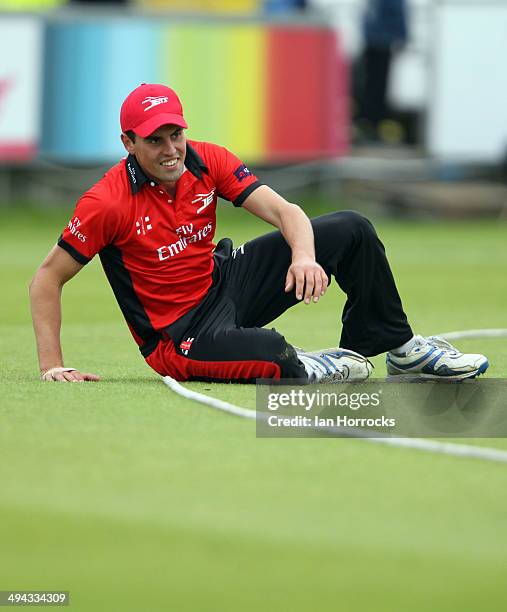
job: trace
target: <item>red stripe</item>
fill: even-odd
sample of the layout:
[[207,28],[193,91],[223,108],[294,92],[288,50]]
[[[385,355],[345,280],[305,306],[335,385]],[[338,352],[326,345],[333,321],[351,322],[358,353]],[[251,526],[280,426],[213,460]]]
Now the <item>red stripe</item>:
[[270,62],[268,81],[268,154],[271,161],[286,161],[336,155],[344,151],[343,135],[347,133],[344,128],[348,123],[346,108],[347,101],[342,90],[348,90],[343,58],[338,58],[337,43],[334,33],[315,28],[272,28],[268,38],[268,55]]
[[34,143],[24,144],[4,142],[0,142],[0,160],[5,161],[28,161],[33,159],[37,153],[37,145]]
[[253,381],[258,378],[274,379],[279,380],[281,376],[281,369],[279,365],[273,362],[261,361],[201,361],[187,358],[176,353],[172,340],[160,341],[154,352],[146,358],[147,363],[162,376],[168,375],[179,381],[189,380],[193,378],[206,378],[221,381],[237,380],[248,381]]

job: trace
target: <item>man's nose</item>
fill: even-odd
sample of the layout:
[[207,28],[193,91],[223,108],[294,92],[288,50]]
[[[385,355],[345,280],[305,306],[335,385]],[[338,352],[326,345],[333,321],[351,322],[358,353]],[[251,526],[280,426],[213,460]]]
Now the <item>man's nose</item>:
[[163,150],[164,154],[172,156],[176,154],[177,150],[174,144],[170,138],[168,138],[164,140],[164,146]]

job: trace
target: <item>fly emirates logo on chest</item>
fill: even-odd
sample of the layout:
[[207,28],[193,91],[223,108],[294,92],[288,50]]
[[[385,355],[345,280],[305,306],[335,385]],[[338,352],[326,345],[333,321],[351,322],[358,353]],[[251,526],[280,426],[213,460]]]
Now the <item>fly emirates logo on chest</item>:
[[163,261],[178,255],[184,251],[188,245],[203,240],[213,232],[213,222],[210,222],[203,227],[197,230],[192,223],[180,226],[176,230],[179,239],[171,244],[162,246],[157,249],[158,256],[160,261]]

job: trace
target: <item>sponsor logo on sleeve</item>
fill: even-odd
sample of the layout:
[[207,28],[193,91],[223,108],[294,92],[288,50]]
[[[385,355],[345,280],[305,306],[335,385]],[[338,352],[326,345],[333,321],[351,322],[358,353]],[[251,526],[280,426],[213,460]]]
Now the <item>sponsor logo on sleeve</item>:
[[87,237],[83,234],[81,232],[78,228],[80,227],[81,223],[80,219],[77,216],[73,218],[73,219],[69,221],[68,226],[70,233],[83,243],[86,242]]
[[234,171],[234,174],[236,178],[239,182],[243,181],[247,177],[252,175],[251,171],[248,169],[246,165],[242,164]]

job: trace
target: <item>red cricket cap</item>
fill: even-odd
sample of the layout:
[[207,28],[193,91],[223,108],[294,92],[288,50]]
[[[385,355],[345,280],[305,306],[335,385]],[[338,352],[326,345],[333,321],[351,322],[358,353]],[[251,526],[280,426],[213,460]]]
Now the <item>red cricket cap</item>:
[[146,138],[161,126],[167,124],[172,124],[184,128],[188,127],[184,119],[182,105],[176,93],[168,87],[160,84],[149,84],[143,83],[128,95],[121,106],[120,117],[120,122],[122,133],[131,130],[142,138]]

